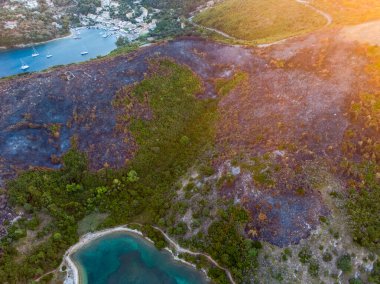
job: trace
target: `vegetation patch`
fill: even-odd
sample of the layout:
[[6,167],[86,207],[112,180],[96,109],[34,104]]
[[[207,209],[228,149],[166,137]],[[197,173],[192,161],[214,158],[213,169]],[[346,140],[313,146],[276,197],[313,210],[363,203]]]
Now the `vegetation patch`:
[[98,227],[105,219],[107,216],[107,214],[97,213],[92,213],[82,219],[78,224],[78,234],[81,235],[85,234],[86,233],[95,231]]
[[[343,172],[348,178],[348,188],[350,189],[346,197],[346,208],[351,220],[352,235],[355,241],[364,246],[373,249],[380,249],[380,222],[378,217],[380,214],[380,206],[378,201],[380,198],[380,145],[379,141],[380,137],[380,93],[366,93],[359,95],[357,99],[351,102],[349,110],[351,125],[346,131],[342,146],[342,150],[345,156],[340,165]],[[370,63],[366,69],[371,78],[370,83],[376,86],[380,86],[378,81],[380,69],[380,55],[379,48],[369,48],[367,51]]]
[[238,39],[258,42],[256,43],[270,42],[296,35],[303,34],[316,29],[324,25],[326,21],[322,16],[306,6],[291,0],[257,0],[251,1],[231,0],[227,0],[203,12],[196,16],[195,21],[202,25],[220,30]]
[[[88,171],[87,157],[73,148],[62,158],[64,166],[59,170],[37,170],[25,172],[7,184],[12,204],[23,207],[27,215],[43,211],[52,217],[50,224],[38,235],[46,240],[34,247],[29,254],[20,259],[19,254],[15,247],[16,241],[26,237],[26,224],[17,222],[11,227],[9,236],[1,240],[0,245],[2,253],[0,260],[0,283],[24,283],[58,267],[67,248],[79,240],[78,223],[82,232],[88,230],[88,226],[84,226],[84,220],[96,212],[110,215],[100,226],[105,227],[122,224],[136,220],[146,223],[158,221],[170,206],[170,201],[174,193],[171,189],[176,181],[196,160],[213,141],[213,119],[215,114],[213,102],[197,99],[196,95],[202,90],[200,80],[189,69],[167,60],[151,62],[150,75],[128,91],[139,100],[146,98],[154,116],[150,120],[132,116],[127,127],[132,130],[139,147],[135,157],[124,170],[112,170],[108,167],[95,173]],[[165,246],[163,241],[154,230],[147,235],[156,240],[159,247]],[[122,102],[120,101],[119,107],[126,107]]]
[[248,74],[244,72],[238,72],[231,78],[221,78],[216,80],[215,84],[215,88],[217,92],[220,96],[224,96],[228,94],[234,89],[242,83],[248,79]]
[[[210,254],[221,265],[228,268],[231,272],[234,278],[237,283],[244,283],[253,277],[255,271],[251,268],[257,268],[258,264],[257,259],[261,247],[261,243],[244,238],[240,232],[242,228],[249,218],[246,210],[239,207],[231,206],[225,211],[220,211],[218,220],[212,223],[208,230],[207,235],[200,233],[192,239],[191,245]],[[213,269],[209,273],[217,283],[229,283],[224,272],[218,269]]]

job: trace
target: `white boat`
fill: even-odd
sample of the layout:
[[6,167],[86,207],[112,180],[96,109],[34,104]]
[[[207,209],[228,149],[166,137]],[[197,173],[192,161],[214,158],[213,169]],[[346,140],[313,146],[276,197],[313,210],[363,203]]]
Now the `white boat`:
[[47,52],[46,57],[47,59],[52,57],[53,56],[50,52],[49,48],[47,48]]
[[82,51],[81,54],[83,56],[88,54],[88,51]]
[[110,35],[106,34],[103,34],[102,37],[104,38],[106,38]]
[[24,70],[22,71],[29,69],[30,66],[26,64],[21,60],[20,59],[21,63],[21,70]]
[[73,38],[77,40],[81,38],[79,35],[80,33],[76,31],[75,30]]
[[36,57],[40,55],[39,54],[35,48],[34,46],[33,49],[32,57]]

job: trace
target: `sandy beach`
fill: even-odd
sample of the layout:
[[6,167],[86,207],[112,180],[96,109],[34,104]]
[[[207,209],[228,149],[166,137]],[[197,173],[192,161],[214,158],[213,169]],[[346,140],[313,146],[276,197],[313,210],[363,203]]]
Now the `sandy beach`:
[[109,234],[117,232],[127,232],[134,233],[142,237],[143,237],[142,232],[122,226],[104,230],[92,233],[88,233],[84,235],[80,238],[79,242],[74,245],[67,250],[63,258],[63,261],[59,268],[59,271],[63,271],[62,269],[66,264],[66,270],[67,274],[64,283],[67,284],[76,284],[80,283],[79,275],[79,271],[76,265],[71,258],[71,255],[87,244],[96,239]]
[[[125,226],[117,227],[83,235],[80,239],[78,243],[69,248],[64,255],[63,260],[59,268],[59,271],[66,272],[66,277],[63,284],[77,284],[81,283],[80,272],[77,266],[71,257],[74,253],[92,241],[99,238],[109,234],[120,232],[126,232],[138,235],[150,243],[154,245],[153,241],[147,237],[145,237],[141,231],[134,229],[129,228]],[[192,255],[199,255],[200,253],[193,252],[189,250],[182,248],[165,234],[163,235],[167,240],[171,246],[175,247],[175,251],[168,247],[164,248],[173,256],[173,258],[177,261],[195,268],[197,267],[194,264],[186,261],[177,256],[180,253],[188,253]],[[208,279],[209,279],[205,270],[203,268],[201,271],[205,274]],[[62,271],[64,266],[66,266],[66,270]],[[215,265],[216,263],[213,259],[212,261]],[[162,232],[164,232],[157,228],[155,228]]]

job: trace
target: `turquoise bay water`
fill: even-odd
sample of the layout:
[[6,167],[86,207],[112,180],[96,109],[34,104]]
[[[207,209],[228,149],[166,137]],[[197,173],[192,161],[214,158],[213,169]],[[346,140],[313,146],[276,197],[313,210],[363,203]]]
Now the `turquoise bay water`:
[[125,232],[116,232],[92,241],[86,246],[77,251],[71,256],[73,260],[78,267],[80,272],[81,283],[100,284],[106,283],[113,284],[123,283],[124,284],[132,283],[137,284],[154,284],[159,283],[172,284],[199,284],[208,283],[203,273],[186,264],[176,261],[169,252],[157,250],[152,244],[137,235]]
[[[103,30],[95,29],[80,29],[80,39],[75,39],[72,37],[63,38],[48,42],[43,44],[35,45],[35,48],[40,55],[36,57],[32,57],[33,49],[29,47],[0,51],[0,78],[25,72],[40,71],[53,66],[72,63],[80,62],[95,58],[100,55],[106,55],[116,48],[116,40],[115,36],[111,36],[104,38],[99,34],[104,32]],[[20,70],[22,62],[30,66],[30,68],[25,71]],[[81,55],[81,51],[88,51],[88,55]],[[45,57],[49,54],[53,55],[50,59]]]

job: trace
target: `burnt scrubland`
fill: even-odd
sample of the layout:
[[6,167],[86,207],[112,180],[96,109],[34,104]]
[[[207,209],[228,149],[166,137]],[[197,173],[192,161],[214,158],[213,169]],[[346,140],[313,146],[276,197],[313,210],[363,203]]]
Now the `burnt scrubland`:
[[[126,54],[121,51],[112,56],[82,64],[54,68],[45,72],[0,80],[0,99],[2,107],[0,122],[1,182],[4,189],[0,268],[0,281],[6,283],[25,283],[57,268],[66,249],[77,241],[80,233],[116,225],[137,223],[145,225],[144,232],[162,248],[166,244],[152,225],[163,229],[183,246],[209,254],[222,266],[230,271],[236,283],[379,283],[379,189],[380,171],[379,132],[380,48],[363,44],[340,40],[338,28],[318,32],[264,48],[231,46],[197,38],[182,38],[148,47]],[[226,274],[203,258],[181,255],[205,270],[215,283],[229,283]],[[48,274],[41,281],[57,281],[61,274]],[[17,215],[22,217],[16,222],[10,222]]]

